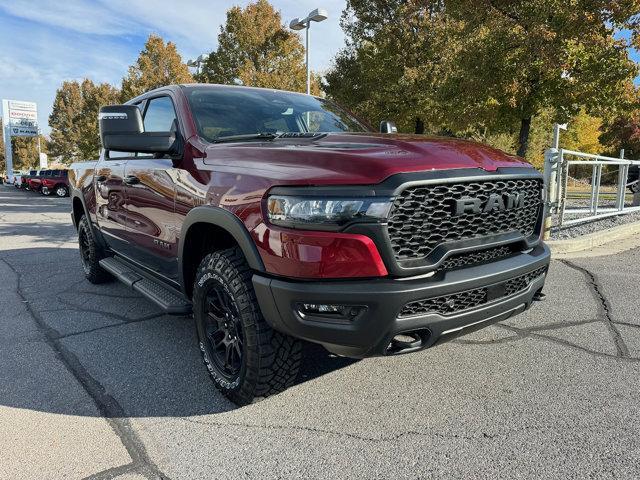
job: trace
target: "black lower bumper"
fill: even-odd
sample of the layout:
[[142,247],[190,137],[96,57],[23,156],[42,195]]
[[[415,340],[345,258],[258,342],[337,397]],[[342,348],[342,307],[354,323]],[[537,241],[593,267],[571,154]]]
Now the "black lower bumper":
[[[340,355],[359,358],[427,348],[439,343],[510,317],[530,307],[536,295],[543,287],[550,256],[549,248],[542,244],[530,251],[487,264],[445,272],[439,272],[428,278],[400,279],[376,279],[349,281],[287,281],[254,275],[253,282],[262,313],[273,328],[289,335],[324,345],[329,350]],[[487,289],[492,293],[474,306],[458,310],[434,312],[430,310],[405,316],[400,313],[408,303],[437,298],[441,303],[451,295],[458,299],[464,299],[467,292],[477,292]],[[300,313],[300,304],[325,304],[364,307],[353,319],[337,319]],[[416,348],[396,349],[390,348],[395,336],[416,331],[421,339]],[[528,280],[516,292],[505,289],[507,282],[524,277]],[[531,278],[526,276],[541,269],[542,273]]]

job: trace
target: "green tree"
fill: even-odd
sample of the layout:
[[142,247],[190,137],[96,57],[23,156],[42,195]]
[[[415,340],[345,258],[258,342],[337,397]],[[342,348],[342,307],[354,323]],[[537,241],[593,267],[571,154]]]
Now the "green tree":
[[147,91],[167,85],[193,82],[193,78],[178,52],[174,43],[170,42],[165,43],[159,35],[151,34],[148,39],[135,64],[129,67],[127,76],[122,79],[122,101],[126,101]]
[[560,2],[556,0],[515,1],[497,0],[349,0],[342,24],[348,39],[348,47],[338,55],[333,69],[327,76],[327,92],[371,120],[389,115],[396,115],[403,130],[425,131],[440,133],[492,136],[516,133],[517,153],[526,155],[535,117],[552,110],[552,121],[565,122],[583,110],[589,115],[606,116],[627,106],[628,91],[639,68],[628,57],[629,40],[615,38],[618,29],[632,30],[631,41],[638,44],[640,0],[613,2],[602,0],[578,0],[574,2]]
[[382,119],[395,120],[401,131],[421,133],[426,131],[448,133],[442,121],[442,112],[436,101],[436,92],[452,55],[457,51],[453,33],[461,27],[446,16],[444,5],[439,1],[399,0],[349,0],[341,20],[341,25],[347,37],[347,47],[336,55],[333,66],[326,76],[325,90],[327,94],[375,125]]
[[454,38],[463,46],[454,57],[450,70],[439,92],[441,103],[447,105],[448,121],[453,127],[479,123],[499,131],[507,130],[518,124],[518,154],[524,156],[527,151],[532,119],[546,108],[554,108],[556,121],[567,121],[584,109],[589,114],[600,114],[625,107],[627,91],[638,71],[637,65],[628,57],[629,41],[615,38],[616,29],[625,28],[634,29],[632,41],[640,31],[637,15],[640,10],[640,1],[613,2],[602,0],[581,0],[574,2],[559,2],[555,0],[518,1],[484,0],[450,0],[446,2],[448,15],[463,25]]
[[[266,0],[258,0],[243,8],[236,6],[228,10],[226,22],[221,28],[218,37],[218,48],[210,54],[198,77],[199,81],[212,83],[229,84],[241,83],[242,85],[298,91],[306,91],[306,72],[304,62],[304,48],[297,34],[288,30],[283,24],[280,13]],[[319,85],[316,79],[312,84],[314,93],[319,93]]]
[[76,81],[65,81],[57,91],[54,101],[52,111],[49,117],[49,124],[51,128],[50,143],[50,152],[54,157],[58,157],[65,162],[71,162],[79,156],[78,146],[80,139],[80,132],[76,123],[82,109],[82,94],[80,84]]

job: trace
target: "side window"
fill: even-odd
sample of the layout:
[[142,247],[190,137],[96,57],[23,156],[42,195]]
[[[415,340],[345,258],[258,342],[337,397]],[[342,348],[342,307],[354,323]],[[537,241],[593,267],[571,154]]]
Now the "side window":
[[144,124],[145,132],[166,132],[171,130],[176,119],[176,114],[171,99],[165,96],[152,99],[149,101],[144,118]]

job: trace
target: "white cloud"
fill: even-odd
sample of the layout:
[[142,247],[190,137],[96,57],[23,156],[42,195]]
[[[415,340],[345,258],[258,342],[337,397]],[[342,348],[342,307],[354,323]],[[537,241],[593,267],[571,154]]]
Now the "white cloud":
[[129,28],[134,28],[135,23],[131,23],[127,17],[115,14],[112,10],[85,0],[66,0],[62,2],[53,2],[45,0],[11,0],[0,7],[13,16],[44,24],[71,30],[82,33],[102,35],[115,35],[126,34]]
[[[117,85],[126,73],[127,66],[134,62],[147,34],[154,32],[175,43],[185,60],[216,48],[219,29],[226,19],[226,11],[233,5],[245,6],[250,0],[222,2],[218,0],[207,2],[200,0],[98,0],[66,0],[60,3],[47,0],[13,0],[0,3],[0,28],[4,38],[21,39],[4,48],[0,60],[0,97],[36,101],[39,105],[39,122],[46,134],[49,130],[47,122],[56,90],[63,80],[89,78],[98,82],[108,82]],[[339,25],[340,16],[346,4],[346,0],[327,0],[319,4],[314,1],[300,0],[272,0],[273,5],[281,12],[285,24],[295,17],[301,17],[320,6],[328,10],[329,20],[311,25],[311,66],[316,71],[326,71],[335,53],[344,45],[344,37]]]

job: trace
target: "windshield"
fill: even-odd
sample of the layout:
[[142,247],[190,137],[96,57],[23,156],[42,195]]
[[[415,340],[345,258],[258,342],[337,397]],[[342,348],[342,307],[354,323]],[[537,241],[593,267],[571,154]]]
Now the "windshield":
[[296,133],[365,132],[368,128],[334,104],[328,101],[305,95],[279,91],[232,87],[186,87],[185,90],[200,136],[211,142],[224,137],[231,137],[239,135]]

